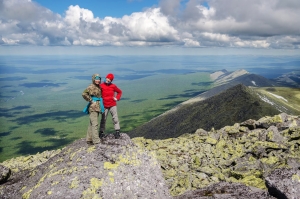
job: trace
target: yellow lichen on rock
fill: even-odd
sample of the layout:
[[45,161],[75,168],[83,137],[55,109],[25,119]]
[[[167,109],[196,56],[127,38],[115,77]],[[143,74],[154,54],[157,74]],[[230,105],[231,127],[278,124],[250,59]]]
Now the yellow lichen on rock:
[[60,181],[56,181],[51,183],[52,186],[58,184],[59,182]]
[[90,146],[89,148],[88,146],[87,152],[90,153],[94,152],[96,150],[95,146]]
[[79,182],[77,177],[76,177],[71,181],[71,185],[70,183],[69,188],[73,189],[78,187],[80,182]]
[[213,145],[217,144],[218,141],[216,139],[209,137],[208,137],[205,142],[209,144]]
[[265,180],[262,179],[257,177],[254,175],[251,175],[247,176],[240,181],[241,182],[247,185],[248,186],[256,187],[262,189],[267,189],[265,184]]
[[34,187],[22,195],[22,198],[27,199],[29,199],[31,192],[35,189],[40,186],[43,181],[45,180],[48,175],[49,174],[45,174]]
[[84,199],[101,199],[101,198],[98,193],[97,195],[97,191],[102,185],[103,187],[103,181],[102,179],[100,180],[96,178],[91,178],[90,181],[90,187],[83,191],[81,198]]
[[296,174],[295,174],[293,175],[292,176],[292,180],[298,182],[300,182],[300,176]]
[[22,199],[29,199],[32,191],[32,189],[31,189],[22,195]]
[[261,162],[262,162],[269,165],[273,165],[279,161],[278,157],[272,156],[271,156],[267,158],[261,158]]
[[118,163],[104,162],[104,169],[111,170],[109,169],[114,169],[118,168],[119,164]]

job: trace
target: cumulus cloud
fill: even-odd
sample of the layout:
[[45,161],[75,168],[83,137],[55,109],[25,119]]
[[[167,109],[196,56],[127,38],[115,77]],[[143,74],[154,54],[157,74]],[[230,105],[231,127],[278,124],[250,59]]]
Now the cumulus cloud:
[[0,0],[0,45],[27,45],[50,46],[158,46],[164,45],[168,46],[199,47],[207,47],[211,46],[257,48],[285,48],[296,49],[300,47],[300,0],[254,0],[250,1],[244,0],[160,0],[158,7],[153,7],[118,18],[106,17],[102,19],[95,17],[92,11],[76,5],[71,5],[62,16],[34,2],[26,0]]

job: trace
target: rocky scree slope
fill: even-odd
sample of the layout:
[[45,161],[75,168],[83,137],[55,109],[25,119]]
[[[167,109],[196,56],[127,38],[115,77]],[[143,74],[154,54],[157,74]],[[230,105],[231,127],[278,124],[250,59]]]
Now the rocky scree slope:
[[275,115],[280,113],[276,108],[262,100],[252,89],[240,84],[228,89],[219,94],[202,101],[189,104],[185,104],[171,111],[165,113],[157,117],[129,132],[130,137],[137,137],[142,136],[146,138],[157,139],[164,139],[172,137],[177,137],[186,133],[194,133],[197,129],[202,128],[205,130],[209,130],[212,128],[219,129],[226,125],[232,125],[237,122],[241,122],[250,118],[257,119],[267,115]]
[[[238,190],[234,193],[230,190],[230,186],[226,184],[221,188],[214,184],[219,182],[236,183],[240,183],[249,186],[243,190],[252,190],[248,187],[255,187],[262,190],[275,189],[274,187],[280,187],[280,192],[276,189],[278,193],[291,192],[285,194],[286,198],[300,198],[300,120],[299,116],[291,116],[283,113],[272,117],[266,116],[256,121],[251,119],[245,121],[241,123],[237,123],[232,126],[226,126],[218,130],[206,131],[202,129],[198,129],[194,134],[186,134],[176,138],[171,138],[163,140],[154,140],[142,138],[134,138],[133,141],[143,147],[151,151],[155,151],[170,191],[172,195],[183,195],[186,191],[197,190],[200,192],[194,192],[189,194],[208,194],[232,193],[231,196],[238,196]],[[292,169],[289,171],[281,170],[274,174],[276,177],[268,177],[277,169],[285,169]],[[252,198],[268,198],[263,192],[261,196]],[[286,176],[290,183],[284,183],[284,176]],[[280,196],[273,194],[279,198],[285,198]],[[277,175],[281,172],[284,175]],[[208,189],[207,186],[213,186]]]
[[[293,116],[283,113],[272,117],[266,116],[256,121],[252,119],[216,130],[206,131],[200,128],[194,134],[185,134],[177,138],[172,138],[161,140],[153,140],[140,137],[131,139],[125,134],[121,134],[121,139],[115,140],[110,134],[101,144],[94,146],[87,146],[84,139],[79,140],[61,150],[46,152],[40,154],[12,159],[2,163],[0,167],[1,174],[0,198],[160,198],[172,198],[169,194],[173,195],[173,199],[190,198],[206,199],[211,198],[231,198],[244,199],[263,198],[267,199],[276,198],[300,198],[300,116]],[[36,166],[36,161],[42,161],[40,166]]]

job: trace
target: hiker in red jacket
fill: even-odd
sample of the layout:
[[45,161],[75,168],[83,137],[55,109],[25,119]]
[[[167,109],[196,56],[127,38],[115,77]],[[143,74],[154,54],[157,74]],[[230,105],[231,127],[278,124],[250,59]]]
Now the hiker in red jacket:
[[100,130],[99,137],[102,138],[104,137],[105,126],[107,117],[109,111],[112,116],[112,120],[114,124],[115,134],[114,134],[116,139],[120,138],[120,126],[117,111],[117,105],[116,101],[119,101],[121,97],[122,93],[122,92],[116,85],[112,83],[114,76],[111,72],[106,76],[106,80],[101,84],[100,83],[100,87],[102,91],[103,104],[104,104],[105,111],[102,115],[100,126]]

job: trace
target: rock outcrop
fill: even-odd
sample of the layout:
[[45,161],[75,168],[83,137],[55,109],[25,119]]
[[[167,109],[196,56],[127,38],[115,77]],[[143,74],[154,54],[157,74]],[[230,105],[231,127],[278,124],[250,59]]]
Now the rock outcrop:
[[266,186],[268,187],[269,193],[277,198],[288,199],[295,199],[300,198],[300,170],[296,169],[275,169],[270,175],[266,177]]
[[210,198],[217,199],[270,199],[275,199],[275,197],[271,196],[268,192],[254,187],[250,187],[240,183],[219,182],[204,188],[195,190],[193,191],[189,191],[179,196],[175,196],[174,199],[212,199]]
[[0,180],[0,184],[2,184],[6,182],[11,175],[11,169],[5,166],[1,165],[0,166],[0,174],[1,172]]
[[72,199],[81,198],[101,198],[105,199],[118,198],[170,198],[169,192],[161,172],[159,164],[155,158],[153,153],[147,153],[134,145],[126,134],[121,134],[121,138],[117,140],[112,136],[107,136],[101,144],[90,146],[87,145],[84,139],[79,140],[66,147],[59,153],[44,163],[31,170],[26,170],[16,173],[5,184],[0,187],[0,198],[6,199],[19,198],[68,198]]

